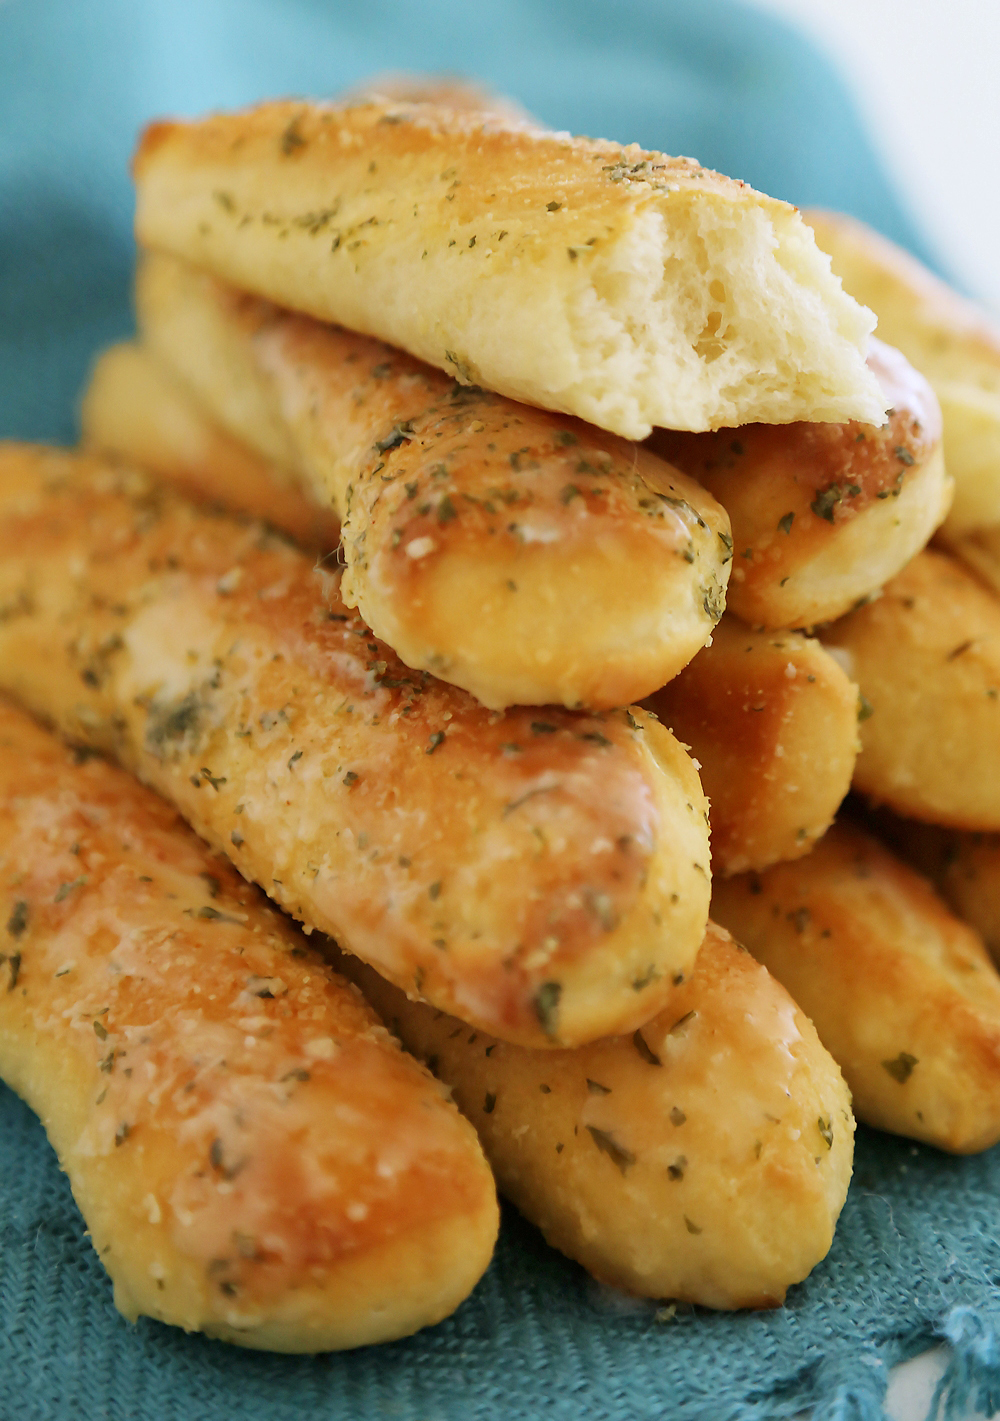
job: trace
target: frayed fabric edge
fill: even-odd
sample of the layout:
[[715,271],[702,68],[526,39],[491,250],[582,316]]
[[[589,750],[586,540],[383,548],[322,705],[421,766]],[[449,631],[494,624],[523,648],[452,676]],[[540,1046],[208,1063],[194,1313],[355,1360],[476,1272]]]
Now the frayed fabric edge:
[[971,1410],[986,1417],[993,1417],[1000,1409],[1000,1342],[993,1327],[982,1319],[976,1309],[968,1306],[959,1306],[952,1309],[940,1330],[942,1338],[950,1345],[951,1353],[944,1373],[935,1390],[926,1421],[958,1421]]
[[[876,1350],[867,1350],[852,1355],[826,1359],[801,1373],[798,1386],[791,1387],[785,1395],[751,1398],[728,1413],[728,1421],[792,1421],[793,1416],[815,1421],[892,1421],[884,1406],[890,1369]],[[946,1367],[936,1387],[924,1421],[962,1421],[971,1414],[991,1418],[1000,1413],[1000,1338],[992,1323],[986,1321],[976,1308],[966,1305],[954,1307],[935,1332],[950,1347]]]

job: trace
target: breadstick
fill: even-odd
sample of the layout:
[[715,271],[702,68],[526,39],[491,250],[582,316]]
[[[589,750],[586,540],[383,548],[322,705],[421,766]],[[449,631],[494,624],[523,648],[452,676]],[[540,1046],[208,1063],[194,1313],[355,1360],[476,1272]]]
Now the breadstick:
[[860,727],[862,749],[853,775],[855,788],[906,816],[959,828],[983,830],[1000,829],[1000,600],[956,560],[929,549],[913,560],[873,601],[822,632],[822,639],[861,688],[867,717]]
[[959,1153],[979,1152],[1000,1140],[1000,979],[979,935],[952,914],[925,880],[852,824],[840,823],[801,861],[715,884],[712,913],[743,941],[794,997],[843,1071],[860,1121]]
[[693,962],[704,931],[709,893],[707,806],[691,761],[670,734],[639,710],[584,717],[555,708],[489,713],[460,691],[409,672],[339,601],[335,576],[315,572],[311,558],[262,531],[192,505],[138,474],[54,451],[10,444],[0,462],[0,683],[76,739],[110,750],[179,807],[185,818],[295,917],[330,934],[410,991],[500,1036],[533,1045],[575,1045],[613,1031],[635,1029],[659,1009]]
[[959,918],[971,925],[981,936],[995,963],[1000,963],[1000,834],[963,832],[903,819],[882,808],[865,814],[866,825],[899,856],[932,881],[938,891]]
[[943,530],[937,541],[940,546],[974,571],[996,594],[1000,596],[1000,527],[990,527],[959,534]]
[[802,856],[828,828],[849,788],[858,748],[858,691],[834,659],[815,641],[796,633],[755,633],[727,613],[716,630],[711,646],[702,651],[685,671],[645,703],[691,750],[699,764],[703,788],[709,800],[714,872],[731,874]]
[[756,425],[704,435],[657,431],[649,447],[698,480],[724,505],[732,522],[734,564],[727,597],[728,607],[749,624],[777,628],[811,626],[839,617],[897,573],[927,542],[948,513],[953,489],[942,454],[940,408],[929,385],[898,352],[873,339],[868,361],[891,408],[883,426],[798,423],[790,426]]
[[834,272],[842,279],[845,290],[876,312],[880,336],[900,349],[932,383],[943,412],[945,462],[956,483],[955,499],[946,527],[956,535],[975,528],[1000,524],[1000,330],[976,304],[961,297],[908,253],[853,218],[829,212],[812,211],[804,214],[821,248],[832,256]]
[[133,1320],[141,1314],[248,1346],[296,1353],[348,1347],[404,1336],[447,1315],[467,1295],[489,1263],[498,1223],[494,1184],[473,1133],[421,1067],[400,1051],[365,1003],[237,873],[200,843],[163,801],[104,760],[82,760],[5,701],[0,703],[0,1074],[40,1116],[67,1174],[96,1250],[113,1281],[117,1308]]
[[808,1021],[778,984],[721,930],[711,923],[692,975],[665,1010],[633,1035],[603,1040],[574,1051],[542,1052],[501,1043],[407,998],[369,969],[346,958],[341,963],[405,1043],[449,1085],[460,1108],[475,1124],[502,1191],[541,1229],[547,1240],[605,1281],[637,1294],[688,1301],[719,1309],[773,1306],[827,1254],[847,1191],[852,1166],[854,1123],[845,1082]]
[[565,412],[632,439],[646,438],[653,426],[702,429],[754,421],[883,419],[881,395],[862,360],[873,317],[844,295],[796,210],[684,159],[540,130],[499,118],[398,102],[343,107],[279,101],[190,123],[160,122],[147,128],[135,158],[138,238],[143,245],[169,250],[244,290],[390,343],[460,379],[532,405]]
[[[557,703],[607,709],[646,695],[678,672],[705,642],[721,612],[732,558],[728,518],[710,494],[647,452],[579,423],[458,386],[446,376],[380,343],[279,311],[169,257],[153,255],[140,264],[136,303],[145,340],[231,432],[265,456],[298,465],[319,506],[338,509],[343,519],[344,597],[407,664],[463,687],[489,706]],[[277,429],[292,445],[283,455]]]
[[106,349],[96,363],[80,406],[81,434],[85,445],[138,464],[168,479],[190,497],[212,500],[235,512],[247,512],[288,533],[304,547],[325,553],[338,546],[339,522],[327,509],[319,508],[279,466],[264,460],[211,421],[185,390],[138,344],[127,342]]

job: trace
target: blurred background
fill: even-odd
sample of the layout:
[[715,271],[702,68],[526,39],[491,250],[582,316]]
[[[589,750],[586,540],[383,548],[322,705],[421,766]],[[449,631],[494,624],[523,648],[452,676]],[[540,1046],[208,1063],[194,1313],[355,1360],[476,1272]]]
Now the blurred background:
[[1000,314],[1000,263],[997,259],[997,233],[1000,226],[1000,88],[997,75],[1000,58],[1000,5],[994,0],[753,0],[759,8],[781,16],[820,46],[841,73],[887,173],[946,269],[971,294],[977,295]]
[[74,436],[74,402],[95,349],[130,330],[131,194],[127,165],[138,128],[154,115],[195,113],[284,94],[327,95],[384,70],[448,71],[481,78],[552,126],[683,153],[800,205],[819,205],[852,211],[1000,312],[1000,277],[993,259],[1000,198],[994,176],[1000,145],[1000,90],[995,75],[1000,43],[1000,6],[990,0],[570,0],[219,0],[0,0],[0,435],[69,440]]

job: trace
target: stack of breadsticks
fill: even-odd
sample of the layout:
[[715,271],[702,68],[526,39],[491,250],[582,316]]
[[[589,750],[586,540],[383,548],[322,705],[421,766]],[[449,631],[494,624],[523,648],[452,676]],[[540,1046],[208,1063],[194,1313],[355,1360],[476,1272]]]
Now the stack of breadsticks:
[[[900,352],[868,339],[875,319],[843,292],[796,210],[681,159],[544,132],[515,118],[380,100],[346,107],[293,103],[148,130],[137,153],[140,341],[105,353],[83,402],[84,456],[9,445],[0,455],[0,687],[78,747],[73,757],[10,704],[0,726],[0,852],[8,991],[0,996],[0,1070],[44,1118],[124,1309],[264,1347],[309,1351],[401,1336],[453,1309],[487,1266],[498,1221],[493,1184],[595,1276],[640,1294],[727,1308],[776,1304],[828,1251],[851,1173],[855,1104],[862,1119],[959,1151],[1000,1139],[1000,981],[979,936],[888,850],[835,814],[851,785],[913,817],[972,830],[1000,828],[982,737],[1000,732],[990,638],[1000,602],[947,554],[923,552],[951,504],[936,395]],[[240,874],[303,924],[309,943]],[[937,649],[958,622],[966,645]]]

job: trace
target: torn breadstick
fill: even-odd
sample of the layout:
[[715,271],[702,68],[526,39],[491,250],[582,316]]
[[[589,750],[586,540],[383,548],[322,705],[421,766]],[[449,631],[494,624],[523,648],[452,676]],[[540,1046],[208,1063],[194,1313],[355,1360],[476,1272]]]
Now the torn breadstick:
[[884,590],[880,597],[822,631],[822,640],[861,688],[866,718],[860,728],[862,746],[854,774],[854,788],[906,816],[953,827],[980,830],[1000,830],[1000,600],[958,561],[932,549],[917,556]]
[[273,524],[305,547],[325,554],[338,546],[340,534],[337,518],[305,495],[296,479],[273,462],[262,459],[204,414],[185,388],[173,379],[142,346],[128,341],[105,350],[95,364],[81,404],[81,436],[85,445],[142,466],[170,480],[189,497],[212,500],[234,512],[244,512]]
[[868,360],[890,409],[884,425],[799,423],[790,426],[754,425],[698,435],[658,430],[649,444],[654,451],[700,482],[722,503],[731,519],[735,562],[726,598],[729,608],[749,624],[773,628],[808,627],[839,617],[894,576],[928,541],[948,513],[953,489],[942,453],[940,408],[929,385],[897,351],[873,339]]
[[663,1012],[632,1035],[599,1041],[575,1051],[542,1052],[504,1044],[411,1000],[356,961],[337,958],[405,1043],[451,1087],[455,1100],[477,1128],[501,1189],[553,1244],[604,1281],[640,1295],[678,1299],[720,1309],[773,1306],[826,1255],[847,1191],[853,1159],[854,1122],[845,1082],[808,1021],[780,986],[720,929],[710,924],[692,975]]
[[685,671],[645,703],[693,752],[709,802],[714,872],[731,874],[803,856],[828,828],[849,789],[858,749],[858,689],[819,643],[800,634],[754,632],[727,613],[715,631],[711,646],[700,653]]
[[979,936],[949,911],[925,880],[856,827],[843,822],[832,829],[806,859],[717,883],[711,911],[780,981],[814,1023],[820,1038],[844,1072],[859,1120],[958,1153],[978,1152],[1000,1140],[1000,978]]
[[167,256],[153,254],[141,263],[137,277],[137,307],[144,340],[229,430],[261,454],[299,467],[319,506],[338,510],[343,520],[344,598],[408,665],[460,686],[489,706],[556,703],[606,709],[638,699],[674,676],[706,642],[722,610],[733,555],[727,515],[710,494],[651,454],[588,426],[457,385],[446,376],[378,342],[280,311]]
[[338,599],[336,577],[314,570],[312,560],[267,532],[190,504],[140,474],[51,450],[8,444],[0,461],[0,683],[76,739],[111,751],[174,803],[197,830],[298,919],[329,933],[405,988],[499,1036],[532,1045],[571,1045],[638,1026],[658,1010],[693,964],[706,925],[709,890],[707,805],[691,761],[673,737],[639,709],[586,717],[555,708],[490,713],[459,691],[407,670]]
[[877,314],[879,335],[900,349],[932,383],[943,413],[945,461],[956,486],[953,506],[946,525],[950,533],[959,534],[975,528],[1000,524],[1000,330],[976,304],[960,296],[912,256],[854,218],[829,212],[811,211],[804,215],[823,251],[831,254],[834,273],[842,279],[845,290]]
[[883,419],[881,395],[863,360],[874,318],[844,294],[796,209],[682,158],[545,131],[498,118],[397,101],[342,107],[298,101],[148,127],[136,153],[137,235],[142,245],[168,250],[246,291],[388,342],[460,379],[535,406],[568,413],[629,438],[644,439],[654,425],[697,429],[764,421]]
[[7,702],[0,703],[0,1074],[42,1118],[125,1316],[145,1315],[251,1347],[298,1353],[350,1347],[404,1336],[449,1314],[471,1290],[489,1262],[499,1222],[493,1180],[472,1131],[418,1064],[401,1052],[366,1004],[234,870],[211,853],[157,796],[105,761],[76,756]]
[[883,807],[865,814],[865,824],[900,857],[932,881],[938,891],[959,918],[971,925],[981,936],[995,963],[1000,963],[1000,834],[965,832],[900,818]]

